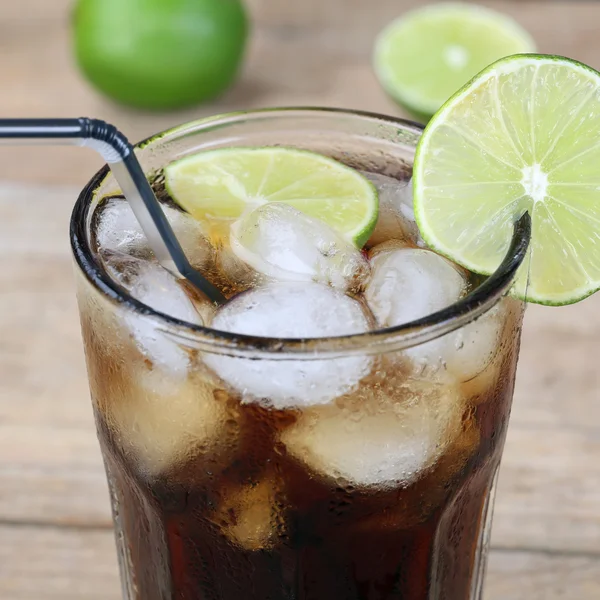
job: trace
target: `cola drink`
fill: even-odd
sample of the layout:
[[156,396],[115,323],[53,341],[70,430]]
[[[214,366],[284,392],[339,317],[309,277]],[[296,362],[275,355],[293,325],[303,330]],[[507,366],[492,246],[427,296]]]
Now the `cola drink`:
[[[379,123],[357,144],[353,131],[362,119],[367,128],[374,117],[345,114],[344,129],[330,123],[334,115],[297,112],[277,116],[266,133],[232,116],[229,128],[248,128],[248,144],[280,143],[295,130],[290,142],[336,157],[364,173],[377,186],[381,207],[378,224],[363,251],[347,247],[332,233],[283,206],[263,207],[253,217],[253,227],[275,227],[268,239],[291,239],[289,249],[317,266],[302,282],[281,273],[286,270],[268,244],[251,245],[240,230],[233,246],[180,210],[164,188],[162,174],[173,141],[188,140],[190,154],[210,132],[201,123],[169,133],[145,146],[141,155],[166,214],[192,263],[231,299],[223,308],[215,309],[201,295],[160,268],[127,204],[105,172],[95,177],[79,200],[72,227],[78,271],[78,293],[92,399],[111,494],[124,596],[128,600],[467,600],[480,598],[496,480],[512,398],[523,303],[506,296],[486,314],[436,338],[409,346],[390,339],[383,349],[371,332],[421,318],[463,298],[482,280],[426,248],[411,215],[410,171],[418,127],[389,120],[387,129],[404,137],[393,145]],[[303,352],[272,342],[278,338],[307,338]],[[346,335],[363,341],[339,342],[337,349],[324,348],[319,339]],[[215,331],[262,336],[251,343],[235,343]],[[268,258],[278,269],[266,275],[256,266]],[[310,128],[321,131],[332,128],[329,148]],[[314,252],[326,243],[337,252]]]

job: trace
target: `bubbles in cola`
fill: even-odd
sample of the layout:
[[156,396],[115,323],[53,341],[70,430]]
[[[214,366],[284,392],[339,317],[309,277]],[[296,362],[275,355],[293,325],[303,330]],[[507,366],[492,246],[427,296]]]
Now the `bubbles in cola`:
[[231,247],[238,257],[257,271],[275,280],[290,281],[318,281],[342,290],[359,288],[369,274],[369,264],[357,248],[344,239],[322,221],[311,217],[284,203],[273,202],[264,205],[244,215],[231,229]]
[[[285,283],[272,283],[239,295],[218,311],[211,325],[214,329],[257,336],[285,338],[315,338],[362,333],[369,329],[369,322],[361,305],[349,297],[327,286],[311,282],[303,283],[289,282]],[[277,408],[326,403],[350,390],[370,371],[372,360],[366,356],[355,356],[335,359],[285,360],[251,360],[207,353],[204,358],[207,365],[248,400],[257,400]]]

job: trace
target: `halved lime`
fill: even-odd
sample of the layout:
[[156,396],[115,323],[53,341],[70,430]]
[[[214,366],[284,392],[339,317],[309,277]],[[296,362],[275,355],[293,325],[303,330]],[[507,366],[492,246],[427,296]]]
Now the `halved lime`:
[[[600,73],[578,62],[561,57],[537,55],[517,55],[494,63],[446,103],[427,126],[417,149],[413,176],[415,214],[420,231],[431,247],[473,271],[489,275],[498,267],[508,247],[515,218],[527,210],[532,215],[532,233],[529,288],[526,293],[528,301],[557,305],[575,302],[600,289]],[[523,273],[516,292],[524,296],[526,273]]]
[[167,191],[178,204],[198,220],[230,222],[238,218],[247,210],[269,202],[284,202],[309,215],[322,220],[348,240],[360,247],[367,241],[375,226],[378,214],[378,195],[372,183],[353,169],[322,155],[303,150],[279,147],[246,148],[242,147],[207,151],[176,161],[165,168],[165,180]]
[[380,83],[397,102],[418,113],[430,116],[436,112],[446,100],[485,67],[503,57],[518,53],[535,52],[535,43],[529,34],[512,19],[489,9],[472,4],[442,3],[411,11],[392,23],[382,31],[377,40],[374,53],[374,67]]

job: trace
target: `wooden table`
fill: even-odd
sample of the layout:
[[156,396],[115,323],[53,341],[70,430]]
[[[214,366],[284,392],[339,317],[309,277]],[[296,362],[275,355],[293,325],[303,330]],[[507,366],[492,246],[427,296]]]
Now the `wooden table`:
[[[90,408],[72,280],[67,231],[69,214],[78,190],[101,164],[95,154],[77,149],[0,149],[0,599],[5,600],[118,600],[120,592],[107,491]],[[593,600],[600,596],[600,295],[576,306],[558,309],[531,307],[528,311],[512,420],[502,468],[485,598],[495,600]],[[202,115],[254,106],[306,104],[349,107],[401,114],[379,89],[368,63],[375,32],[404,9],[420,3],[398,0],[250,0],[255,27],[245,70],[238,84],[217,103],[177,114],[143,114],[119,108],[98,97],[80,78],[73,64],[68,35],[69,0],[23,0],[0,3],[0,116],[97,116],[115,123],[134,139]],[[528,1],[487,3],[513,15],[533,33],[542,51],[568,55],[600,68],[600,3]]]

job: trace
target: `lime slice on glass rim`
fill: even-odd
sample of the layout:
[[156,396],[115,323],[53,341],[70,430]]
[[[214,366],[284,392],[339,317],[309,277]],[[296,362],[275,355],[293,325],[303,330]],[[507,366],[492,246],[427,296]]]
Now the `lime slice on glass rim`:
[[574,303],[600,289],[600,74],[584,64],[562,57],[538,55],[518,55],[503,59],[488,67],[447,102],[426,127],[417,149],[413,174],[415,215],[422,235],[432,248],[474,272],[489,275],[498,267],[509,245],[515,220],[527,209],[532,217],[531,254],[529,264],[529,284],[526,288],[527,273],[523,270],[516,286],[516,293],[531,302],[555,305]]
[[280,202],[288,204],[312,217],[320,219],[358,247],[364,245],[375,227],[378,215],[378,195],[372,183],[355,170],[333,159],[308,151],[282,147],[240,147],[204,151],[169,164],[164,170],[166,189],[176,203],[198,220],[229,225],[248,210],[269,202]]
[[402,105],[419,114],[429,117],[437,111],[445,101],[485,67],[503,57],[519,53],[535,52],[535,43],[529,34],[512,19],[494,11],[477,5],[456,3],[441,3],[414,10],[394,21],[383,30],[377,39],[374,52],[374,68],[380,82],[389,95]]

